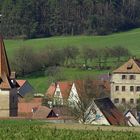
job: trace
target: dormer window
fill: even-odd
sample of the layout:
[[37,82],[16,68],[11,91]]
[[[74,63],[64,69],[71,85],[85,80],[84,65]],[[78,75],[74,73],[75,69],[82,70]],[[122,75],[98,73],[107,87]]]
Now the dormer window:
[[134,65],[129,63],[127,66],[127,69],[132,69],[133,66]]
[[127,79],[126,75],[122,75],[122,79],[125,80],[123,79]]

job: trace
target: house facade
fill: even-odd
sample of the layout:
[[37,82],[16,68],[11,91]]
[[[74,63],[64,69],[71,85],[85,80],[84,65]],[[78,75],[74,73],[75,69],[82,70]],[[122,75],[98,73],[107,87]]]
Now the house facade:
[[130,59],[130,60],[121,66],[117,69],[113,71],[111,79],[111,97],[112,101],[116,104],[127,104],[127,103],[135,106],[136,105],[138,100],[140,97],[140,60],[134,59]]
[[11,72],[7,57],[7,56],[4,44],[2,36],[0,36],[0,117],[4,117],[17,116],[17,107],[18,109],[17,105],[18,101],[17,92],[17,86],[18,86],[15,79],[15,73],[13,72]]

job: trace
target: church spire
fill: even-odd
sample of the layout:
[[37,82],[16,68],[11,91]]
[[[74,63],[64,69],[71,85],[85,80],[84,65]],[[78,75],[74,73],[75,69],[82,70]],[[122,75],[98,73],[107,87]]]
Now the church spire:
[[8,60],[5,48],[2,35],[0,35],[0,77],[2,78],[4,74],[8,77],[10,77],[10,73],[11,73]]
[[11,89],[11,84],[10,77],[11,73],[9,65],[7,56],[3,40],[2,36],[0,34],[0,89]]

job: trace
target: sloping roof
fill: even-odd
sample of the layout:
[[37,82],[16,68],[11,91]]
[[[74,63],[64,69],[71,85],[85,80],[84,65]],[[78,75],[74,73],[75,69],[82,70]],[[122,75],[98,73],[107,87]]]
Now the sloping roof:
[[121,66],[112,72],[115,73],[140,73],[140,60],[136,59],[129,59],[129,61],[128,61]]
[[[96,89],[101,86],[103,87],[103,91],[109,93],[110,93],[110,82],[108,81],[95,80],[91,80],[90,82],[89,80],[89,83],[91,87],[93,90],[96,88]],[[74,80],[75,87],[76,85],[76,89],[77,91],[79,96],[83,96],[81,95],[85,94],[85,90],[86,86],[88,87],[88,85],[87,85],[88,83],[85,83],[88,81],[84,80],[76,80],[75,82]],[[94,93],[96,92],[92,92]]]
[[64,106],[60,106],[58,107],[53,107],[53,110],[55,113],[59,118],[63,118],[68,119],[69,118],[73,118],[71,111],[72,110],[68,107]]
[[60,88],[61,93],[63,98],[67,99],[69,96],[72,85],[72,82],[68,81],[64,82],[58,82],[58,84]]
[[20,104],[21,103],[28,103],[26,102],[35,103],[42,103],[42,98],[40,97],[34,97],[34,98],[28,101],[25,100],[27,99],[22,98],[18,98]]
[[52,83],[49,87],[45,95],[49,97],[53,97],[54,94],[56,89],[56,84],[54,83]]
[[33,98],[33,99],[27,102],[25,99],[19,99],[18,106],[18,112],[23,113],[31,113],[33,108],[37,107],[37,109],[40,105],[41,107],[42,102],[42,98]]
[[11,73],[9,64],[6,52],[3,40],[2,36],[0,34],[0,78],[4,73],[7,77],[11,77],[10,76]]
[[20,87],[24,85],[26,81],[27,80],[16,80]]
[[39,106],[35,113],[33,113],[33,118],[37,118],[44,119],[51,117],[57,117],[53,110],[45,106]]
[[100,110],[104,115],[111,125],[125,125],[127,124],[125,118],[122,113],[118,110],[109,98],[101,98],[103,99],[98,99],[94,100],[95,103]]
[[2,36],[0,34],[0,88],[3,89],[10,89],[18,85],[16,85],[16,83],[14,84],[12,83],[10,78],[11,74],[11,72],[7,56],[3,40]]

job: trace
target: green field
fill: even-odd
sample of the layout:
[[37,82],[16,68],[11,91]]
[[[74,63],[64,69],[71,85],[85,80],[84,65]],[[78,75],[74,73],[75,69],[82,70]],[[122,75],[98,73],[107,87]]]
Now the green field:
[[[72,45],[80,47],[87,46],[89,46],[97,48],[109,47],[113,47],[117,45],[120,45],[129,49],[133,55],[137,56],[138,58],[140,55],[140,28],[133,30],[127,32],[117,33],[111,35],[103,36],[72,36],[62,37],[64,36],[58,37],[54,37],[37,39],[23,40],[5,40],[5,44],[9,59],[13,56],[16,49],[22,46],[33,47],[35,51],[42,51],[48,47],[52,46],[57,47],[63,47]],[[38,73],[31,76],[25,77],[23,77],[21,78],[28,79],[37,91],[38,92],[42,92],[43,94],[46,90],[48,85],[47,84],[48,77],[41,73],[42,74]],[[100,73],[107,73],[107,71],[99,71],[95,70],[89,71],[83,71],[78,69],[72,68],[64,68],[64,72],[63,70],[64,75],[66,75],[67,79],[71,80],[75,77],[77,77],[83,75],[96,75]]]
[[72,45],[81,47],[82,46],[91,46],[96,48],[107,47],[112,47],[117,45],[121,45],[127,48],[135,55],[140,56],[140,48],[139,50],[140,44],[140,30],[139,28],[137,29],[126,32],[118,33],[110,35],[102,36],[79,36],[57,37],[43,38],[39,39],[21,40],[5,40],[5,43],[8,54],[9,55],[11,56],[18,47],[23,46],[30,46],[34,47],[35,50],[39,51],[40,49],[44,49],[48,47],[49,46],[66,47],[64,46]]
[[3,140],[119,140],[117,139],[124,140],[139,140],[140,138],[140,130],[138,127],[134,128],[130,127],[125,127],[105,126],[96,126],[90,125],[70,124],[54,124],[36,121],[22,120],[1,120],[0,123],[0,139]]

